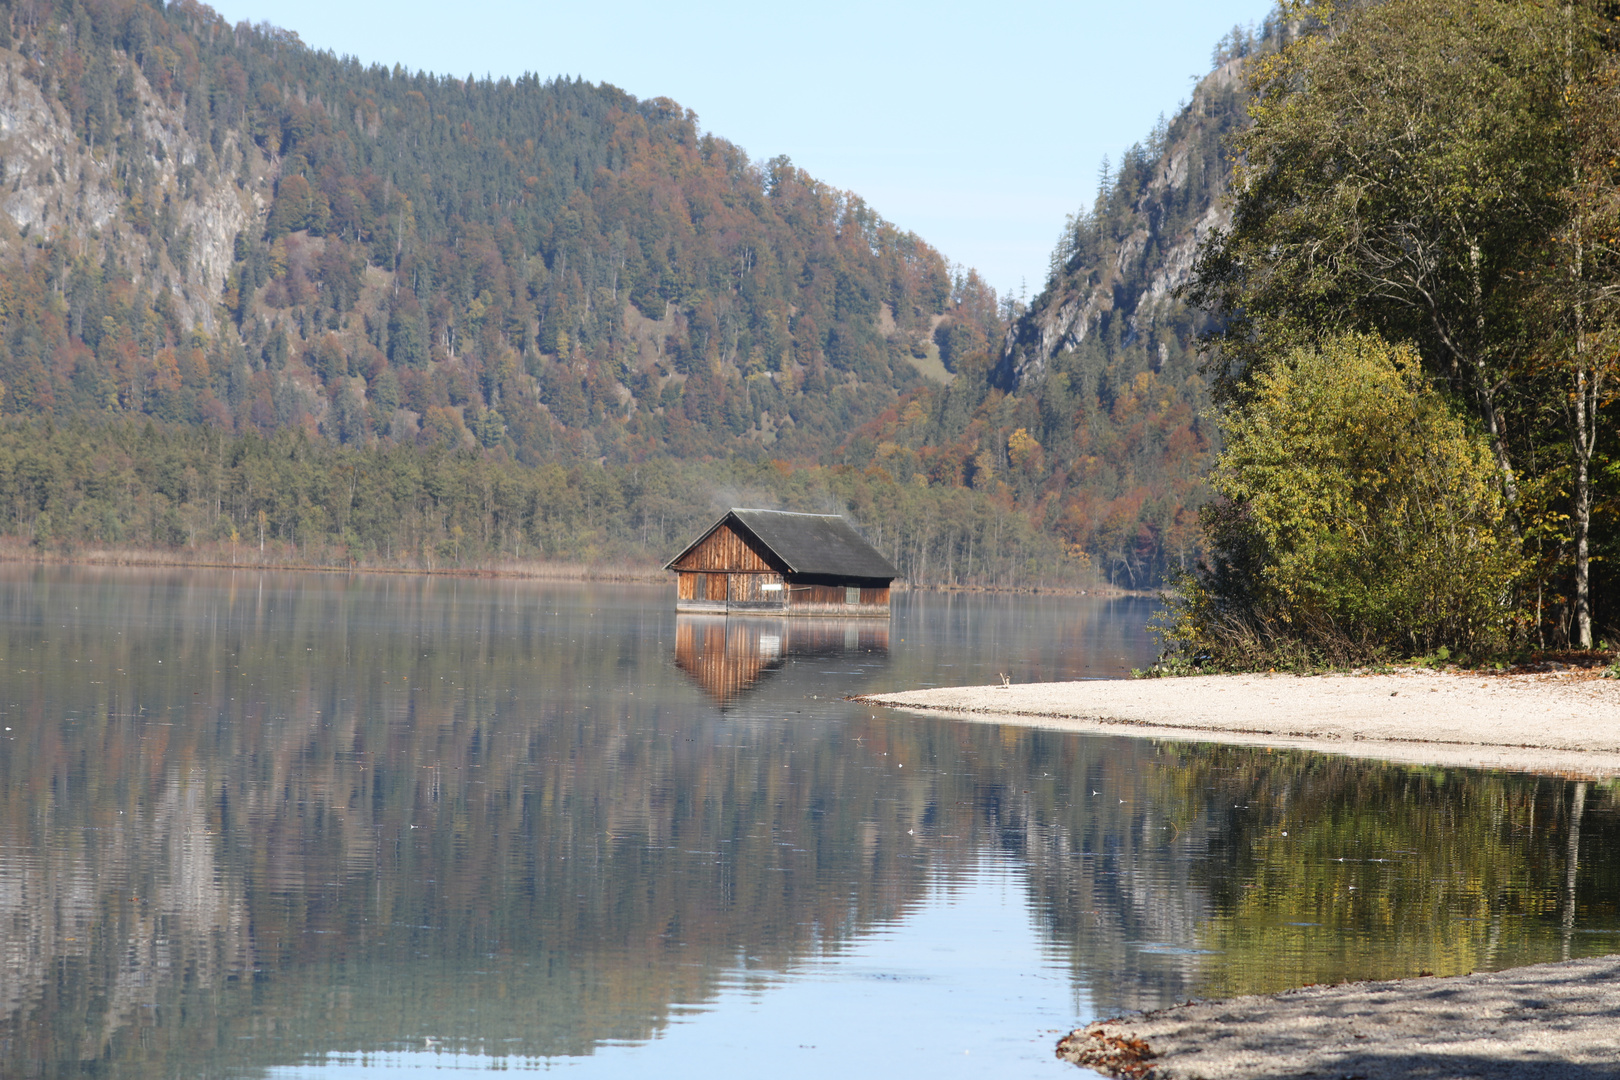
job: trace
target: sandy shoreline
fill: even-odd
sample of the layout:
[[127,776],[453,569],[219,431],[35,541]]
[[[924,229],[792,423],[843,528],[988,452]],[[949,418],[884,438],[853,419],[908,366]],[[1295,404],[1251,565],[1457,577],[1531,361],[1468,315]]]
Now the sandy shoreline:
[[1450,1080],[1620,1077],[1620,957],[1610,956],[1450,978],[1428,978],[1309,987],[1274,995],[1192,1003],[1089,1025],[1061,1040],[1058,1056],[1111,1076],[1153,1080],[1238,1080],[1262,1077],[1355,1077],[1364,1080]]
[[1620,681],[1579,670],[1549,674],[1485,675],[1419,670],[1370,675],[1216,675],[1173,678],[941,688],[862,696],[857,700],[883,706],[951,714],[965,719],[1098,733],[1299,748],[1404,763],[1487,768],[1601,779],[1620,775]]

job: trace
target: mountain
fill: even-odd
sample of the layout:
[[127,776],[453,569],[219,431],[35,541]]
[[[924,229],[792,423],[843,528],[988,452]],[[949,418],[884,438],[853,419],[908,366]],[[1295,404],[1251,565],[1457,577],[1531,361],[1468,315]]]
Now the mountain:
[[53,7],[0,8],[0,150],[9,190],[0,201],[0,270],[8,300],[0,373],[6,412],[27,415],[134,415],[262,433],[297,426],[347,444],[374,439],[477,442],[526,460],[718,453],[768,446],[774,454],[813,458],[921,377],[907,358],[951,293],[943,258],[851,195],[817,182],[783,158],[757,164],[666,98],[642,102],[610,86],[565,80],[466,81],[373,66],[309,49],[285,30],[228,24],[206,6],[116,0],[68,0]]
[[[945,517],[1021,541],[972,561],[1005,583],[1065,572],[1056,543],[1022,519],[1005,528],[983,494],[900,484],[841,469],[843,442],[930,378],[948,378],[932,336],[942,325],[962,331],[982,289],[924,242],[782,158],[758,163],[668,99],[639,100],[611,86],[564,79],[463,80],[373,66],[310,49],[285,29],[237,24],[190,0],[65,0],[0,9],[0,491],[0,534],[64,550],[103,545],[205,549],[234,560],[245,536],[266,560],[437,565],[527,557],[653,563],[732,501],[854,514],[918,580],[937,580],[957,566],[933,522]],[[993,304],[973,342],[999,335]]]
[[[1197,346],[1209,317],[1184,305],[1176,292],[1187,279],[1198,243],[1227,221],[1224,204],[1230,173],[1223,140],[1247,121],[1244,59],[1278,45],[1283,26],[1270,20],[1257,31],[1237,28],[1216,48],[1212,70],[1197,86],[1188,102],[1103,174],[1094,206],[1070,217],[1056,246],[1044,288],[1026,307],[1004,303],[994,339],[954,365],[955,380],[944,389],[921,388],[892,416],[864,429],[862,450],[903,474],[917,468],[933,479],[954,476],[969,487],[998,491],[1002,499],[1118,586],[1149,587],[1190,563],[1198,544],[1197,508],[1207,496],[1203,482],[1216,438]],[[945,354],[955,308],[948,308],[936,339]]]
[[1009,329],[991,381],[1008,392],[1039,385],[1057,359],[1100,341],[1113,351],[1143,350],[1146,368],[1157,372],[1173,364],[1171,352],[1184,353],[1204,321],[1178,301],[1177,290],[1188,280],[1198,243],[1230,220],[1224,201],[1230,176],[1222,141],[1242,124],[1247,101],[1240,54],[1223,59],[1197,86],[1190,102],[1169,122],[1162,120],[1147,141],[1128,150],[1115,173],[1105,173],[1103,189],[1092,211],[1071,216],[1053,254],[1051,272],[1044,289]]

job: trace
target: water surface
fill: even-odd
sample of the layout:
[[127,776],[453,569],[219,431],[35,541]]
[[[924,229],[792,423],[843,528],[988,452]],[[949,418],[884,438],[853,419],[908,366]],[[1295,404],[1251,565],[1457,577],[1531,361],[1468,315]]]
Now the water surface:
[[1144,604],[1080,598],[900,595],[892,622],[676,618],[670,590],[418,578],[6,569],[0,579],[0,1076],[370,1076],[529,1067],[608,1075],[783,1074],[1069,1076],[1050,1056],[1056,1032],[1092,1017],[1182,1000],[1347,978],[1457,972],[1620,950],[1620,837],[1612,785],[1367,763],[1303,753],[1056,733],[879,712],[844,701],[849,693],[940,684],[1120,676],[1152,657]]

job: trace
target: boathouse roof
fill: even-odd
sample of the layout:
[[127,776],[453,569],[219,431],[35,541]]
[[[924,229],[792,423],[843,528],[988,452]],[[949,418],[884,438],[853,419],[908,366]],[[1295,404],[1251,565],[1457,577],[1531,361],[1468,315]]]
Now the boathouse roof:
[[770,557],[788,573],[870,579],[892,579],[898,576],[896,569],[841,516],[752,509],[732,508],[665,565],[670,569],[722,527],[729,524],[742,538],[756,542],[761,554]]

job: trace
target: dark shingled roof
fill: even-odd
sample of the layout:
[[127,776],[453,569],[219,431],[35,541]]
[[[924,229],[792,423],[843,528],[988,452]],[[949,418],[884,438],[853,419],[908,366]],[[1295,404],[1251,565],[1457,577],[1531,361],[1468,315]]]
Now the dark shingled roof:
[[669,563],[670,567],[727,521],[735,522],[739,532],[754,537],[794,574],[821,575],[874,579],[892,579],[898,576],[896,569],[841,516],[733,508]]

